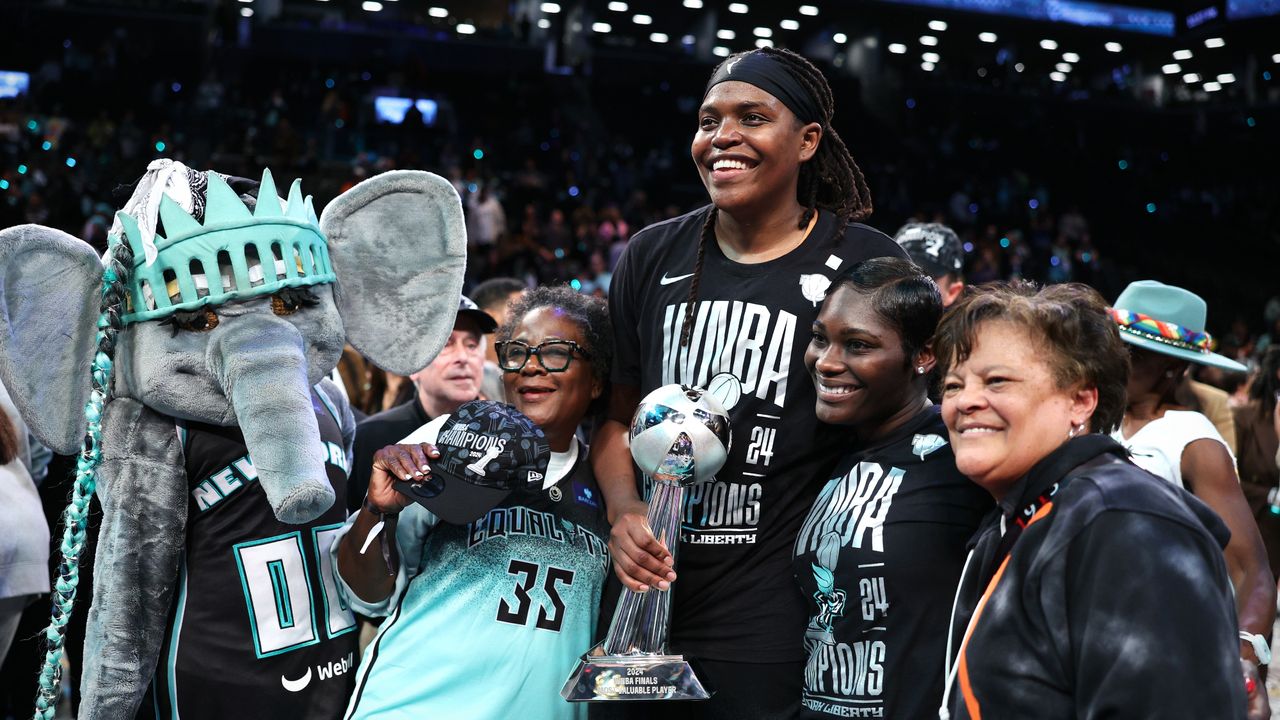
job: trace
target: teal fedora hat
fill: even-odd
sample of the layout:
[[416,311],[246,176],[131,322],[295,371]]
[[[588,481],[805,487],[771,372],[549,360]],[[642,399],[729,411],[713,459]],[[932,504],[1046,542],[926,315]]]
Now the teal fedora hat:
[[1237,372],[1247,372],[1246,366],[1222,355],[1212,352],[1213,339],[1205,330],[1207,312],[1205,300],[1188,290],[1154,281],[1144,280],[1131,283],[1119,296],[1109,312],[1118,325],[1122,340],[1143,349],[1197,363]]

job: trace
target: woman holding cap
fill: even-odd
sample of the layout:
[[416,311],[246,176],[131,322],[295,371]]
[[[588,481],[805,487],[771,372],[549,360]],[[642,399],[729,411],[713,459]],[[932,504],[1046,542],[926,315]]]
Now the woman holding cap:
[[[467,403],[452,415],[433,420],[403,441],[376,452],[367,499],[334,543],[341,592],[354,609],[369,615],[389,615],[362,659],[346,718],[583,718],[586,706],[566,703],[558,694],[570,667],[593,644],[601,592],[608,571],[607,534],[602,501],[576,430],[604,394],[611,357],[609,320],[603,302],[562,288],[541,287],[529,292],[511,308],[507,322],[498,332],[498,355],[506,393],[515,407],[486,402]],[[515,485],[509,494],[492,489]]]
[[[797,712],[804,656],[800,643],[807,616],[804,599],[791,578],[790,550],[800,523],[844,446],[844,432],[819,424],[813,413],[815,394],[802,365],[811,322],[833,276],[869,257],[906,255],[888,236],[859,223],[872,213],[871,196],[863,175],[831,123],[834,107],[832,92],[821,72],[804,58],[785,49],[765,48],[728,57],[713,72],[698,113],[690,153],[712,205],[641,230],[630,242],[613,277],[610,296],[617,360],[608,416],[596,436],[593,460],[613,525],[610,542],[616,576],[633,591],[673,591],[670,634],[671,648],[700,660],[699,675],[718,691],[707,703],[662,705],[663,717],[791,717]],[[628,448],[628,428],[641,396],[670,382],[709,387],[713,376],[730,413],[733,436],[728,462],[714,480],[687,494],[678,582],[669,551],[650,532]],[[627,703],[615,709],[648,717],[658,712],[647,703]]]
[[1036,290],[1030,285],[982,287],[963,298],[942,318],[933,346],[944,372],[942,411],[959,471],[992,494],[998,505],[978,530],[963,571],[948,639],[947,688],[939,718],[1241,718],[1249,683],[1237,654],[1235,611],[1221,544],[1228,534],[1223,522],[1196,498],[1128,462],[1123,448],[1107,434],[1123,419],[1128,357],[1102,298],[1087,286],[1067,284]]
[[1269,664],[1269,643],[1276,606],[1276,584],[1269,567],[1266,550],[1236,474],[1235,461],[1221,435],[1204,415],[1179,406],[1173,396],[1190,362],[1241,372],[1247,371],[1243,365],[1211,351],[1212,339],[1204,330],[1207,311],[1205,302],[1191,291],[1153,281],[1137,281],[1123,291],[1110,311],[1129,350],[1131,365],[1123,423],[1112,435],[1130,451],[1134,463],[1171,483],[1186,488],[1211,507],[1225,521],[1232,534],[1225,553],[1235,591],[1241,632],[1241,656],[1255,663]]

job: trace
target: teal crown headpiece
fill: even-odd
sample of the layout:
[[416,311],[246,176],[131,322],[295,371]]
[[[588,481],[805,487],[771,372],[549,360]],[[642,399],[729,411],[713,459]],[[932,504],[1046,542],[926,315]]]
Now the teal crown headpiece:
[[292,182],[287,202],[280,201],[271,172],[264,169],[255,208],[252,212],[217,172],[206,172],[207,186],[203,222],[197,220],[166,194],[160,199],[158,211],[164,234],[155,233],[153,259],[149,261],[137,219],[124,212],[117,213],[124,237],[110,236],[111,246],[128,241],[134,258],[129,288],[129,308],[121,319],[127,323],[163,318],[174,313],[234,300],[274,294],[282,289],[334,282],[335,278],[325,241],[310,197],[303,198],[299,180]]

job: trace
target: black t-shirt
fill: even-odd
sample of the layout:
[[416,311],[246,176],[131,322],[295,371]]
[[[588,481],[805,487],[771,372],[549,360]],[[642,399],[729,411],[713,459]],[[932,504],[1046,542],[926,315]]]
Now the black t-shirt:
[[671,637],[672,649],[713,660],[753,662],[800,661],[803,657],[804,600],[791,578],[790,549],[799,525],[842,448],[840,432],[816,422],[815,393],[802,362],[814,318],[830,280],[852,265],[875,256],[907,257],[889,237],[865,225],[853,224],[835,239],[835,215],[822,210],[809,238],[785,256],[757,264],[742,264],[726,258],[715,241],[706,250],[690,346],[680,348],[680,332],[702,228],[711,206],[643,229],[630,241],[614,275],[610,295],[610,310],[615,331],[614,382],[638,387],[642,394],[674,382],[705,387],[715,374],[730,373],[742,395],[731,409],[732,441],[728,461],[715,480],[687,491],[673,598]]
[[[337,588],[329,548],[348,515],[340,500],[316,519],[300,525],[285,524],[274,516],[239,429],[191,422],[179,425],[190,488],[185,553],[158,668],[139,717],[228,718],[246,719],[284,717],[317,720],[340,717],[352,687],[358,658],[356,619]],[[345,496],[347,460],[337,413],[326,399],[313,391],[312,400],[326,459],[325,470],[338,498]]]
[[957,472],[946,430],[935,407],[928,407],[889,438],[845,456],[821,491],[796,539],[793,561],[796,579],[809,604],[810,620],[803,634],[807,660],[801,704],[803,717],[934,718],[942,699],[947,623],[969,540],[994,502],[988,493]]

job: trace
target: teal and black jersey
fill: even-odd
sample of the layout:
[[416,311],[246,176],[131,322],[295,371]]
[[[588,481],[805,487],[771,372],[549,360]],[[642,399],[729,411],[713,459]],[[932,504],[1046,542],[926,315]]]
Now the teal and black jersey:
[[[340,717],[349,696],[358,655],[355,617],[336,588],[329,547],[347,517],[343,501],[338,501],[318,519],[301,525],[284,524],[274,516],[238,428],[179,422],[190,486],[186,546],[161,658],[139,716],[188,720],[275,718],[318,720]],[[348,460],[336,409],[318,386],[312,398],[327,459],[325,468],[338,498],[345,497]]]
[[552,485],[537,492],[518,492],[477,521],[464,526],[444,524],[416,503],[402,511],[396,534],[402,563],[393,593],[379,605],[367,605],[350,593],[349,601],[359,612],[390,616],[364,654],[346,718],[521,718],[527,720],[585,717],[585,707],[565,702],[558,693],[580,655],[592,646],[596,633],[599,599],[609,563],[603,505],[583,447],[576,447],[577,457],[556,472],[556,459],[547,474]]

